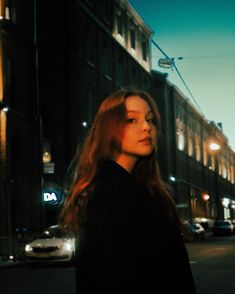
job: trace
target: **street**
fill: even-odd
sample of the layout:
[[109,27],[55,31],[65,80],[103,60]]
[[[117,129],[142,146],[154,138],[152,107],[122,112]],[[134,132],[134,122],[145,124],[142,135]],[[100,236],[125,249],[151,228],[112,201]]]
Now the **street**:
[[0,271],[0,294],[37,294],[41,293],[46,294],[50,294],[54,293],[59,294],[75,294],[75,289],[74,268],[70,266],[56,265],[50,264],[52,265],[28,266],[21,266],[9,268],[5,270]]
[[235,281],[234,277],[235,259],[235,235],[231,236],[222,236],[218,237],[208,236],[205,241],[200,242],[188,243],[187,248],[189,253],[191,265],[195,281],[198,294],[206,294],[210,293],[217,294],[231,294],[235,293]]
[[[186,244],[189,253],[191,265],[197,288],[197,294],[206,294],[210,293],[217,294],[230,294],[235,293],[235,282],[234,278],[235,258],[235,236],[216,237],[207,236],[205,241],[198,241]],[[1,271],[0,274],[0,288],[1,294],[39,294],[37,293],[49,294],[53,293],[60,294],[75,294],[75,290],[74,267],[67,265],[52,265],[41,265],[31,267],[27,265],[9,268]]]

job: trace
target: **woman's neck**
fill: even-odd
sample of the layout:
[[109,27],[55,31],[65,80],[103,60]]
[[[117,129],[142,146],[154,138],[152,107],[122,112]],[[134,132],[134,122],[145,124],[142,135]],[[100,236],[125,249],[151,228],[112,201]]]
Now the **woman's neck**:
[[133,170],[137,161],[137,158],[129,156],[127,156],[124,154],[120,154],[113,160],[117,163],[130,173],[132,173]]

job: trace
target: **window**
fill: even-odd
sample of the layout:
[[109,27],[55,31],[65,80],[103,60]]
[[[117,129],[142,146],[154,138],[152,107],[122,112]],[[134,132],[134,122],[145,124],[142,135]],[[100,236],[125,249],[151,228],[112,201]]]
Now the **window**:
[[147,41],[145,40],[146,41],[142,41],[142,57],[144,61],[147,61]]
[[193,155],[194,144],[193,143],[193,134],[191,130],[188,130],[188,155],[192,157]]
[[117,33],[122,36],[124,35],[124,29],[123,16],[122,12],[121,12],[117,14]]
[[5,19],[6,19],[14,23],[16,23],[16,16],[15,9],[14,5],[13,0],[5,0]]
[[185,151],[186,145],[186,128],[185,124],[186,118],[186,113],[184,108],[183,110],[183,105],[179,104],[176,104],[176,130],[177,148],[181,151]]
[[3,19],[3,0],[0,0],[0,19]]
[[234,175],[235,175],[234,171],[234,167],[232,164],[230,168],[231,178],[231,183],[234,184]]
[[185,138],[184,133],[181,129],[177,131],[177,142],[178,148],[181,152],[182,151],[185,149]]
[[200,136],[196,135],[195,138],[195,146],[196,156],[196,160],[199,161],[201,160],[201,143]]
[[132,49],[136,49],[136,33],[134,28],[130,30],[130,41],[131,47]]

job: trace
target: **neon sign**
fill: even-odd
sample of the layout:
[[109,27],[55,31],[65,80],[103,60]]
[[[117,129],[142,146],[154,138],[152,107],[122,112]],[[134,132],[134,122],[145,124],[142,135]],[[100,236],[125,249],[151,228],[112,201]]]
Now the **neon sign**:
[[47,188],[43,191],[42,195],[44,203],[51,206],[59,205],[62,199],[62,195],[61,192],[53,188]]

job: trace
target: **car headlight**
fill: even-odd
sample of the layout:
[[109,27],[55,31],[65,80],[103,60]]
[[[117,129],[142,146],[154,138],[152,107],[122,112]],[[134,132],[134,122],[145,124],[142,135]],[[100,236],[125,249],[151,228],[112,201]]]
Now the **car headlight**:
[[33,250],[33,249],[28,243],[25,247],[25,251],[28,252],[34,251]]
[[71,243],[69,242],[68,242],[64,244],[64,248],[68,251],[72,251],[73,247]]

